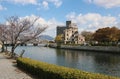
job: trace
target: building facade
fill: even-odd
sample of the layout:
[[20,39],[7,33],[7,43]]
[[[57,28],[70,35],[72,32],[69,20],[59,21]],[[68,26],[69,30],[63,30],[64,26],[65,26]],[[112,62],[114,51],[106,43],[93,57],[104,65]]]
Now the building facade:
[[57,35],[62,35],[62,39],[64,43],[65,44],[69,44],[67,43],[72,44],[83,44],[85,42],[85,38],[80,34],[79,34],[77,25],[73,23],[70,22],[72,21],[66,21],[66,26],[58,26],[57,29]]

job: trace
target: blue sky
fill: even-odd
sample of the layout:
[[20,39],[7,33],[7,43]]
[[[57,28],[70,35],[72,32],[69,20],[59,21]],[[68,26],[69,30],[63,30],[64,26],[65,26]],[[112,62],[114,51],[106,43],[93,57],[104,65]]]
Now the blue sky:
[[120,28],[120,0],[0,0],[0,22],[3,23],[5,22],[5,18],[15,15],[21,17],[29,17],[33,18],[37,16],[40,16],[40,18],[37,22],[41,24],[42,26],[47,25],[49,26],[45,33],[43,33],[54,37],[55,37],[56,33],[56,26],[59,25],[65,25],[65,21],[68,20],[72,20],[72,22],[77,24],[80,32],[85,30],[90,31],[94,31],[99,28],[116,26],[116,27]]

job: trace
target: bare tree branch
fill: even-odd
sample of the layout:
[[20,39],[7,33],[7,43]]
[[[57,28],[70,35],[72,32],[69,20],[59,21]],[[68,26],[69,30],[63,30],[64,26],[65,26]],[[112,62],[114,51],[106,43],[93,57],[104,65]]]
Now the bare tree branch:
[[29,41],[33,40],[40,36],[42,32],[43,32],[47,29],[46,25],[45,27],[35,26],[36,21],[40,18],[39,17],[33,18],[35,19],[26,18],[22,18],[22,19],[16,16],[12,16],[6,19],[8,24],[8,28],[9,36],[12,46],[11,52],[14,53],[15,48],[21,43],[25,43]]

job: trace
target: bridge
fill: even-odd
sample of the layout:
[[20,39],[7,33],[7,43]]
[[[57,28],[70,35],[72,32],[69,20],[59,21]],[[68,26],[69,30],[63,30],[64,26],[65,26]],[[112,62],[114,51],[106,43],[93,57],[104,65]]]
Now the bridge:
[[[33,40],[25,43],[22,43],[19,41],[18,40],[19,46],[44,46],[50,42],[46,40],[42,40],[36,41]],[[10,44],[12,43],[8,41],[4,43],[6,44],[4,45],[9,46],[13,46],[13,44]]]

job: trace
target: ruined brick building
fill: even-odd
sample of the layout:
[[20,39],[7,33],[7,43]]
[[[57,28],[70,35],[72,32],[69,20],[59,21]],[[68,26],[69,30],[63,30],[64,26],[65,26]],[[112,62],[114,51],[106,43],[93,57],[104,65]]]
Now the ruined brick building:
[[70,21],[66,21],[66,26],[57,26],[57,35],[62,35],[62,39],[64,43],[65,44],[69,43],[70,44],[83,44],[85,42],[85,38],[80,34],[79,34],[77,25],[73,23]]

